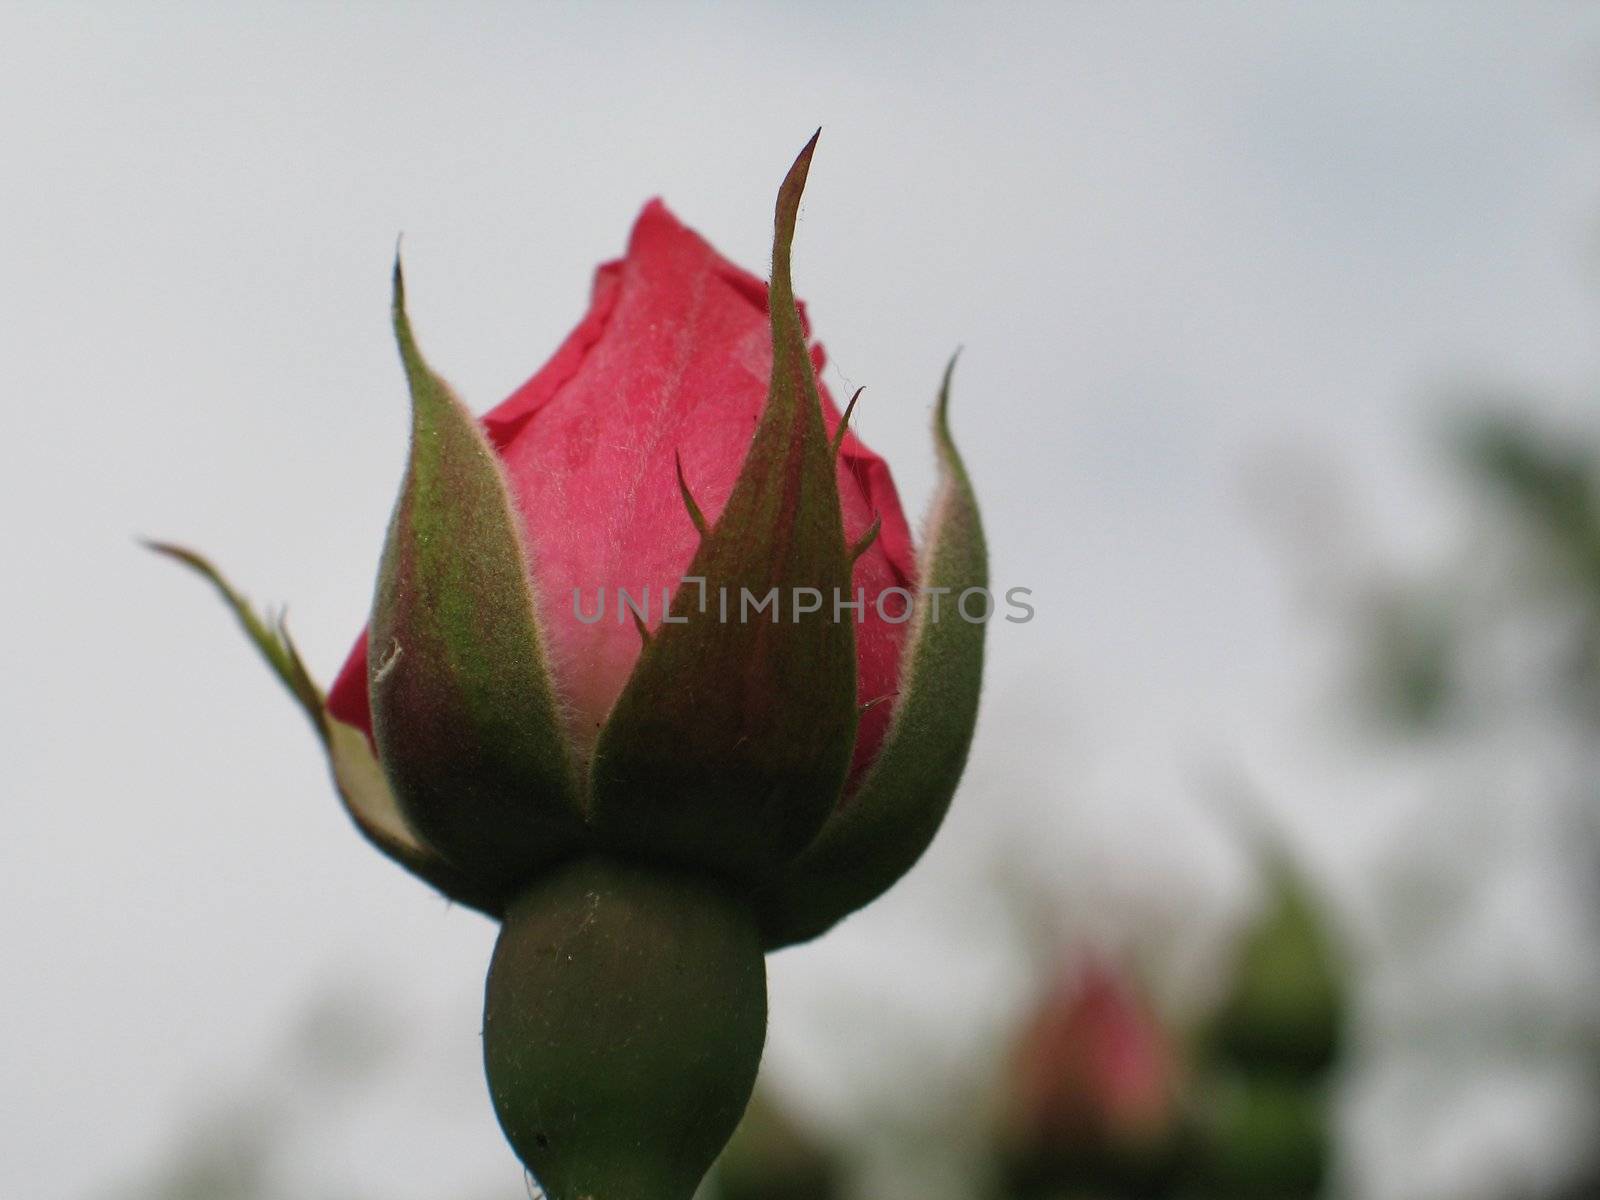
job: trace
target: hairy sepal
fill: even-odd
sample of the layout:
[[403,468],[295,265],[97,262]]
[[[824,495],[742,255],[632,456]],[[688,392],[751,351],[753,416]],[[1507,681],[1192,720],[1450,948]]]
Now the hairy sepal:
[[245,630],[247,637],[308,718],[325,751],[335,785],[348,815],[362,834],[377,849],[452,900],[498,918],[505,899],[485,890],[423,843],[407,821],[363,732],[329,715],[323,693],[310,676],[288,632],[283,618],[259,615],[208,559],[187,548],[164,542],[148,542],[148,547],[191,568],[215,588]]
[[[753,882],[767,878],[811,841],[834,806],[844,783],[857,728],[854,630],[849,620],[834,620],[833,596],[848,598],[850,575],[834,462],[792,286],[790,252],[800,198],[816,137],[795,161],[777,197],[770,305],[773,350],[771,380],[765,408],[731,496],[684,574],[705,582],[676,589],[668,619],[654,631],[598,739],[592,774],[591,821],[600,844],[622,851],[694,864]],[[776,592],[777,617],[743,607]],[[810,594],[799,589],[813,589],[824,598],[819,611],[804,613]]]
[[[953,359],[943,378],[933,430],[941,466],[941,482],[934,501],[918,573],[922,590],[902,658],[901,687],[884,743],[856,792],[833,813],[818,837],[772,886],[757,895],[768,949],[811,939],[888,889],[920,858],[942,823],[963,770],[976,721],[984,651],[985,623],[963,619],[958,604],[963,591],[988,586],[987,550],[974,491],[949,431],[948,411]],[[943,588],[936,621],[929,595]]]
[[369,690],[380,761],[408,821],[441,855],[500,893],[512,890],[546,864],[571,852],[582,838],[582,813],[573,763],[544,649],[518,515],[496,454],[471,414],[424,362],[407,319],[399,262],[395,271],[394,326],[412,398],[412,439],[407,470],[384,548],[369,633]]

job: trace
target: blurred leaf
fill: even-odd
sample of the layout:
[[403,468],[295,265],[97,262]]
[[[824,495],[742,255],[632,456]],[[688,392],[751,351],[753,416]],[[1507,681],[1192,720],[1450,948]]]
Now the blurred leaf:
[[1546,542],[1547,548],[1600,597],[1600,504],[1596,496],[1597,462],[1590,449],[1569,444],[1558,445],[1536,433],[1523,421],[1505,414],[1483,420],[1467,431],[1460,444],[1460,456],[1471,474],[1499,488],[1515,509]]

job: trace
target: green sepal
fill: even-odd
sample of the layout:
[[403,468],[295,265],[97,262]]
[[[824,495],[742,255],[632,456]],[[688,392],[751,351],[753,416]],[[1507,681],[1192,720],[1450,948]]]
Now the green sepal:
[[380,851],[451,899],[497,917],[501,907],[500,899],[481,890],[472,880],[423,844],[408,824],[362,731],[329,715],[323,693],[310,676],[286,628],[284,617],[261,617],[208,560],[193,551],[173,544],[152,541],[145,544],[152,550],[186,565],[212,584],[243,627],[246,635],[307,716],[327,755],[335,785],[346,810],[359,831]]
[[412,398],[412,435],[409,461],[381,560],[369,636],[369,690],[380,761],[409,823],[430,846],[497,893],[512,889],[549,861],[568,854],[582,838],[582,817],[573,764],[547,662],[517,512],[496,455],[473,417],[422,359],[407,319],[399,260],[394,275],[394,327]]
[[[882,746],[855,794],[841,804],[812,844],[757,901],[762,910],[764,936],[769,949],[808,940],[883,893],[917,861],[938,831],[964,768],[976,720],[984,651],[985,624],[962,618],[957,601],[967,589],[988,587],[987,550],[975,495],[949,431],[948,410],[953,359],[945,371],[933,426],[942,472],[919,565],[920,597],[903,653],[898,700]],[[927,589],[946,589],[935,621]]]
[[[814,136],[792,166],[777,196],[770,305],[773,351],[771,382],[763,413],[727,506],[704,536],[685,576],[705,579],[704,593],[691,583],[675,590],[669,619],[654,631],[598,739],[592,772],[591,823],[601,844],[623,852],[698,865],[754,882],[768,877],[812,840],[836,802],[846,776],[857,728],[854,628],[849,620],[834,620],[833,598],[848,595],[851,574],[831,449],[791,282],[790,253],[800,197],[816,140]],[[776,588],[782,622],[763,612],[740,621],[745,590],[757,601]],[[815,588],[823,598],[820,610],[794,619],[799,588]],[[722,596],[728,597],[728,619],[722,619]]]

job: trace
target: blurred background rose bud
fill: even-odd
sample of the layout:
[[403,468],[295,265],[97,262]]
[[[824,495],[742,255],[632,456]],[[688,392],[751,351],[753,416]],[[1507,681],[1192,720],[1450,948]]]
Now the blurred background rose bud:
[[1087,955],[1060,969],[1027,1018],[1005,1060],[1001,1089],[999,1141],[1007,1192],[1018,1196],[1049,1195],[1070,1184],[1113,1196],[1129,1187],[1150,1187],[1167,1175],[1180,1117],[1180,1066],[1174,1041],[1131,974],[1105,956]]
[[1239,931],[1232,952],[1222,960],[1225,999],[1202,1033],[1198,1082],[1194,1092],[1196,1175],[1213,1194],[1247,1197],[1310,1198],[1321,1194],[1329,1175],[1332,1146],[1332,1089],[1347,1035],[1349,978],[1345,955],[1336,938],[1333,913],[1279,846],[1264,847],[1254,841],[1264,883],[1262,902]]

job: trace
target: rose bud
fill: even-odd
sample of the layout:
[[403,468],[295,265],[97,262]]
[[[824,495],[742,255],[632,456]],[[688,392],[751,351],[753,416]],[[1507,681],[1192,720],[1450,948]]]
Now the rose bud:
[[1342,958],[1327,913],[1284,848],[1269,842],[1260,848],[1268,889],[1267,904],[1243,931],[1235,950],[1229,987],[1209,1030],[1213,1053],[1221,1061],[1254,1074],[1307,1078],[1319,1077],[1333,1068],[1340,1055],[1345,1004]]
[[790,247],[815,137],[796,160],[777,197],[771,286],[729,264],[655,202],[638,219],[625,257],[597,272],[590,312],[541,371],[478,423],[425,363],[408,323],[398,265],[393,318],[412,399],[412,449],[380,566],[371,622],[326,698],[312,681],[280,621],[263,622],[198,555],[161,546],[209,576],[313,721],[354,822],[379,848],[440,891],[503,922],[486,989],[484,1045],[491,1094],[507,1138],[553,1200],[687,1200],[732,1131],[748,1099],[765,1034],[764,951],[815,936],[886,889],[916,861],[937,830],[963,767],[977,709],[984,626],[953,614],[952,599],[986,585],[986,553],[975,500],[947,429],[948,369],[934,423],[943,476],[918,558],[885,463],[858,440],[817,377],[824,361],[791,290]]
[[1152,1181],[1168,1168],[1178,1129],[1179,1065],[1175,1043],[1132,978],[1098,958],[1063,971],[1036,1006],[1011,1050],[1003,1090],[1004,1143],[1010,1180],[1022,1190],[1078,1182],[1097,1187]]

